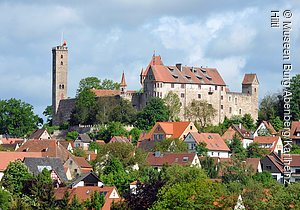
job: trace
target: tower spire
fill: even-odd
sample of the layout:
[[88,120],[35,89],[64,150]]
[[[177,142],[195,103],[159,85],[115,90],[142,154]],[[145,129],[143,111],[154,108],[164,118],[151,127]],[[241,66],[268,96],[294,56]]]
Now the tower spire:
[[126,92],[126,88],[127,84],[126,84],[124,71],[123,70],[121,82],[120,84],[121,94],[124,94]]

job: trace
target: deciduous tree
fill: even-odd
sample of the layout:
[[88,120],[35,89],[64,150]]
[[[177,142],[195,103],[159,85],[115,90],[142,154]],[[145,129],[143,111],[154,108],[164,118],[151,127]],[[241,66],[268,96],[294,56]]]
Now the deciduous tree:
[[179,119],[180,107],[180,100],[177,94],[171,91],[170,90],[164,99],[164,101],[166,105],[169,110],[169,121],[174,121],[178,119]]
[[290,86],[290,90],[292,94],[291,97],[291,103],[290,101],[291,108],[291,112],[293,120],[297,121],[300,120],[300,74],[298,74],[293,77],[292,77]]

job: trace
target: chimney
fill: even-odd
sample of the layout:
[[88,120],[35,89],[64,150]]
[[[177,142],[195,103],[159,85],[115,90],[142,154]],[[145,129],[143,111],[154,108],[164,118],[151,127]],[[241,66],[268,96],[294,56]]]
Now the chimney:
[[182,65],[183,64],[180,63],[176,64],[176,66],[179,70],[180,71],[182,72]]
[[239,123],[239,129],[242,129],[242,125],[243,124]]
[[160,157],[161,155],[160,151],[155,151],[155,157]]

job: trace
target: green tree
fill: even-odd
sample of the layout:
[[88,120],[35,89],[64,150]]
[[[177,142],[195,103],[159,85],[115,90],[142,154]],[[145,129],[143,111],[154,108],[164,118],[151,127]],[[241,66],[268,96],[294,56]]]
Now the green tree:
[[50,105],[48,106],[47,106],[43,113],[43,114],[47,119],[46,123],[50,126],[52,126],[52,122],[53,114],[52,106]]
[[138,113],[137,117],[136,126],[140,129],[146,130],[150,130],[157,121],[163,122],[168,121],[169,117],[169,111],[167,107],[164,103],[163,99],[156,97],[152,97],[149,101],[148,103],[142,111]]
[[98,150],[96,151],[100,150],[100,145],[95,141],[94,141],[90,143],[88,147],[89,152],[90,151],[93,151]]
[[113,108],[109,114],[109,120],[112,121],[119,122],[128,125],[133,124],[133,123],[135,120],[136,115],[136,111],[133,107],[130,101],[121,98],[118,104]]
[[300,120],[300,74],[298,74],[293,77],[292,78],[290,82],[290,90],[292,94],[291,96],[292,96],[290,104],[291,106],[291,113],[293,120],[298,121]]
[[186,152],[188,151],[187,144],[181,140],[180,139],[168,138],[156,143],[155,146],[154,150],[156,151],[167,152]]
[[0,100],[0,133],[2,134],[6,134],[17,137],[23,137],[29,134],[34,130],[37,128],[38,124],[42,123],[41,122],[41,118],[34,114],[33,109],[31,105],[16,99],[12,98],[13,99],[5,100]]
[[232,140],[231,141],[228,145],[229,148],[232,153],[233,156],[237,158],[242,158],[243,160],[246,156],[246,151],[242,144],[242,141],[236,136],[238,135],[234,135]]
[[73,154],[78,157],[87,157],[87,155],[86,151],[79,147],[75,147],[73,150]]
[[212,108],[214,107],[206,101],[204,100],[193,100],[187,108],[186,106],[185,112],[185,116],[190,120],[194,120],[198,123],[199,123],[201,128],[203,128],[205,127],[212,122],[212,120],[216,114],[216,109]]
[[265,120],[269,121],[277,116],[283,117],[282,113],[281,100],[282,100],[279,96],[283,94],[275,93],[273,94],[268,94],[264,96],[259,105],[258,120],[258,121]]
[[100,84],[100,88],[99,89],[115,90],[119,90],[120,88],[120,84],[118,82],[114,82],[114,81],[108,79],[104,79]]
[[133,128],[129,131],[129,135],[131,136],[132,140],[132,144],[135,145],[136,145],[140,135],[141,131],[141,130],[135,127]]
[[76,97],[75,107],[72,112],[70,118],[70,124],[73,125],[84,124],[91,125],[89,124],[94,124],[95,120],[95,115],[96,99],[95,94],[91,91],[87,89],[81,91]]
[[174,121],[179,118],[178,116],[180,112],[180,100],[177,94],[171,91],[170,90],[164,99],[164,101],[166,105],[169,110],[169,121]]
[[283,129],[283,121],[279,118],[281,117],[277,116],[274,118],[270,119],[270,122],[276,131],[278,131],[282,129]]
[[261,158],[267,155],[268,153],[269,152],[265,149],[264,148],[260,148],[258,143],[254,142],[255,143],[251,143],[247,148],[247,154],[248,158]]
[[211,157],[207,156],[203,158],[200,161],[202,169],[205,170],[208,176],[208,177],[212,178],[216,178],[218,177],[219,169],[220,168],[218,163],[215,164],[213,159]]
[[32,176],[27,167],[21,160],[17,160],[13,162],[10,162],[8,166],[4,172],[3,179],[2,177],[1,183],[3,187],[14,195],[19,195],[22,193],[23,187],[25,182],[32,177]]
[[79,201],[76,195],[75,194],[70,204],[68,209],[71,210],[84,210],[84,207],[83,206]]
[[291,152],[289,153],[294,154],[300,154],[300,147],[298,145],[294,144],[293,144],[291,148]]
[[206,148],[207,144],[204,142],[200,142],[200,143],[196,145],[196,149],[197,155],[202,156],[207,156],[208,154],[208,149]]
[[246,128],[250,130],[256,129],[255,128],[254,121],[251,116],[251,115],[247,113],[248,114],[244,114],[244,116],[242,118],[242,123],[245,127]]
[[83,91],[90,90],[94,88],[97,89],[101,89],[101,84],[100,86],[101,80],[96,77],[86,77],[88,78],[81,79],[79,83],[79,86],[77,90],[77,95],[78,95]]
[[127,136],[128,134],[128,132],[120,122],[111,122],[106,125],[108,126],[101,126],[96,134],[96,138],[99,139],[105,140],[105,142],[109,142],[113,136]]
[[260,128],[257,133],[259,137],[260,136],[271,136],[270,131],[266,128]]
[[79,133],[76,131],[70,131],[72,132],[68,132],[66,135],[66,140],[69,141],[74,140],[78,137]]
[[5,210],[11,209],[10,208],[12,200],[12,197],[10,193],[4,190],[0,189],[0,209]]

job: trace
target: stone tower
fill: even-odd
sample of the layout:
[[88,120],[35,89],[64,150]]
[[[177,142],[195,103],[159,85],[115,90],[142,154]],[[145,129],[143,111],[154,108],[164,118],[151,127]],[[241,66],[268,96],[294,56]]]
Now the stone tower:
[[53,115],[54,117],[57,112],[57,111],[60,100],[68,98],[67,97],[67,84],[68,64],[68,49],[66,44],[66,40],[61,46],[57,46],[52,48],[52,103]]
[[123,70],[122,77],[120,85],[121,95],[124,95],[126,93],[126,89],[127,85],[125,79],[125,75]]
[[[259,82],[256,74],[245,74],[242,84],[242,93],[246,94],[250,96],[251,96],[251,113],[255,121],[258,117],[258,102],[259,86]],[[248,106],[250,106],[249,104]]]

